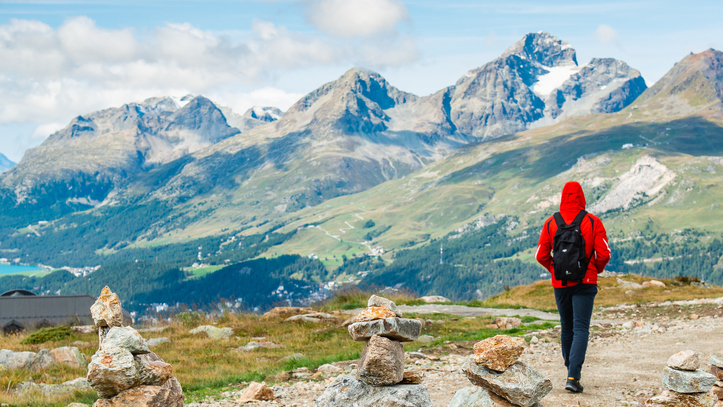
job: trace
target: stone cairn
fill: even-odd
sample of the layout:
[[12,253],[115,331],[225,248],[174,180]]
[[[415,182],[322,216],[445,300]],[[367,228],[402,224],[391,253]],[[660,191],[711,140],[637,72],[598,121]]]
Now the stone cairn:
[[[717,403],[717,397],[711,391],[716,383],[716,376],[700,370],[699,355],[696,351],[688,350],[676,354],[670,357],[663,371],[662,383],[666,389],[659,395],[653,397],[646,402],[647,407],[671,407],[675,406],[696,407],[714,407]],[[722,361],[715,357],[711,360],[716,363]]]
[[404,372],[405,355],[402,342],[412,342],[419,337],[422,327],[422,321],[402,318],[402,313],[393,301],[374,295],[369,298],[367,308],[349,322],[348,331],[354,340],[366,342],[357,367],[356,377],[345,375],[339,375],[315,403],[315,407],[363,407],[390,406],[431,407],[432,403],[427,387],[420,384],[423,378],[423,373],[415,371]]
[[92,407],[184,407],[184,398],[180,384],[173,375],[172,367],[148,349],[146,342],[136,330],[128,326],[122,327],[123,317],[121,303],[117,295],[106,286],[91,308],[92,317],[99,334],[99,349],[93,356],[88,367],[87,379],[90,385],[98,394],[100,398]]
[[716,397],[718,401],[717,402],[716,407],[723,407],[723,357],[716,355],[711,355],[710,362],[711,360],[711,373],[715,376],[717,380],[712,389],[712,392]]
[[486,406],[491,407],[522,406],[526,407],[539,406],[538,402],[552,390],[552,382],[540,373],[522,362],[518,361],[525,349],[526,344],[524,339],[503,335],[499,335],[476,343],[474,347],[474,355],[463,366],[463,371],[475,387],[469,387],[458,390],[448,407]]

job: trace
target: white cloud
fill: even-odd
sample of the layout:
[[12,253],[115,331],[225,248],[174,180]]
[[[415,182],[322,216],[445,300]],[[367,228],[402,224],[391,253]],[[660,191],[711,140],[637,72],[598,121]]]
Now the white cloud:
[[[279,76],[287,72],[353,64],[374,69],[407,64],[417,58],[417,45],[411,38],[396,34],[390,36],[346,41],[292,31],[269,22],[255,21],[249,31],[240,39],[210,31],[201,30],[189,24],[169,24],[139,33],[132,29],[105,29],[86,17],[75,17],[54,28],[40,21],[14,19],[0,26],[0,115],[0,126],[33,126],[25,141],[35,144],[75,116],[108,107],[141,100],[151,96],[201,94],[214,98],[241,112],[253,105],[273,105],[286,109],[302,95],[270,87]],[[366,32],[380,33],[394,28],[395,24],[406,17],[406,7],[393,0],[372,0],[374,10],[387,12]],[[390,15],[385,5],[399,9]]]
[[343,38],[364,37],[374,37],[383,34],[395,34],[398,24],[409,19],[408,11],[404,3],[399,0],[308,0],[308,20],[319,29],[331,35]]
[[596,32],[597,39],[604,44],[611,44],[618,45],[618,35],[615,29],[608,25],[602,24],[597,27]]

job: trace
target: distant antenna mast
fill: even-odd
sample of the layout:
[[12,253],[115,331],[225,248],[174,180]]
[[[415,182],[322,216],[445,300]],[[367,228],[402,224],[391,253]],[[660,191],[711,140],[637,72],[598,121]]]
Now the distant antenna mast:
[[443,242],[440,246],[440,265],[442,265],[444,264],[443,259]]

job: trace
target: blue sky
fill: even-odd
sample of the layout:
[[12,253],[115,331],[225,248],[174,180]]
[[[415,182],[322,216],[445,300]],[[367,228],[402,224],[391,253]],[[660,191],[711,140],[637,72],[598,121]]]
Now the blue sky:
[[689,52],[699,52],[709,48],[723,49],[723,2],[705,1],[578,2],[566,1],[523,1],[339,0],[191,1],[137,0],[79,1],[68,0],[0,1],[0,129],[0,152],[17,162],[27,148],[37,145],[76,115],[157,95],[203,94],[240,112],[254,105],[273,105],[285,109],[302,95],[335,78],[354,65],[378,70],[395,87],[424,96],[454,83],[465,72],[492,60],[526,33],[545,30],[569,42],[577,51],[580,65],[595,57],[615,57],[640,70],[650,86]]

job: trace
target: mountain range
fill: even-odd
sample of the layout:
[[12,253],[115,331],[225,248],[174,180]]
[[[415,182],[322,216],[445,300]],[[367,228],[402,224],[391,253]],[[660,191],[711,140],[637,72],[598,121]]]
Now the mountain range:
[[7,158],[7,157],[0,153],[0,173],[2,173],[6,171],[15,165],[16,164]]
[[[276,278],[329,280],[408,287],[420,293],[440,293],[459,298],[501,290],[502,257],[525,270],[514,282],[521,283],[537,275],[532,256],[533,232],[559,201],[559,191],[566,180],[579,179],[588,195],[589,208],[605,220],[612,242],[633,242],[641,236],[687,230],[718,234],[723,228],[709,220],[720,215],[719,175],[722,171],[723,131],[723,53],[713,50],[687,56],[649,89],[639,72],[618,59],[596,58],[579,66],[574,48],[546,32],[528,34],[493,61],[468,72],[453,85],[423,98],[397,89],[375,72],[355,68],[308,94],[284,112],[273,108],[254,108],[240,115],[203,97],[155,98],[80,116],[24,156],[21,162],[0,176],[0,252],[56,266],[94,264],[141,256],[143,250],[170,250],[184,258],[173,267],[194,262],[221,263],[298,253],[323,265],[311,262]],[[473,245],[485,259],[456,257],[460,267],[468,267],[471,290],[452,283],[448,276],[460,269],[428,269],[414,262],[439,256],[438,239],[455,243],[462,254]],[[387,263],[369,264],[352,258],[366,252],[380,256]],[[642,262],[663,254],[636,250],[629,260]],[[612,262],[617,268],[638,263]]]

